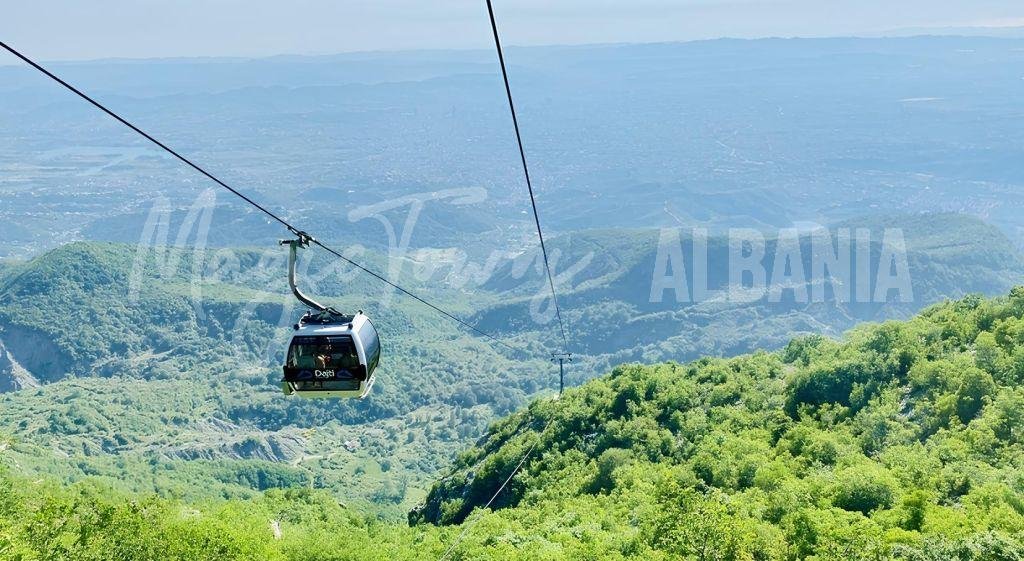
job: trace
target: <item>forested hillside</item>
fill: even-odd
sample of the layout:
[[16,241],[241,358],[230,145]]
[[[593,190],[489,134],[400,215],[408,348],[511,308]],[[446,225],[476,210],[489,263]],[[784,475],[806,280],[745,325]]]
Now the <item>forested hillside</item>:
[[[710,232],[706,243],[707,261],[694,258],[691,229],[678,229],[680,252],[691,293],[702,273],[713,296],[703,299],[667,291],[658,302],[650,297],[663,231],[643,228],[590,230],[562,235],[551,242],[561,271],[584,264],[579,273],[563,286],[562,307],[570,325],[582,327],[570,330],[571,348],[596,361],[595,367],[604,371],[624,362],[654,362],[689,359],[707,355],[730,356],[758,349],[782,347],[796,333],[815,333],[837,336],[860,322],[907,318],[928,304],[973,293],[1005,294],[1024,273],[1024,264],[1018,251],[1000,230],[974,217],[956,214],[884,215],[841,222],[828,230],[831,244],[838,242],[838,230],[870,232],[869,267],[877,271],[884,229],[897,227],[905,239],[913,297],[904,303],[893,295],[881,301],[838,302],[833,291],[823,289],[823,298],[798,300],[791,291],[783,291],[776,302],[764,297],[751,302],[735,302],[721,295],[729,285],[729,240],[725,232]],[[507,296],[499,303],[482,310],[474,318],[482,328],[510,335],[532,332],[541,340],[551,333],[530,320],[531,297],[544,289],[539,277],[527,282],[516,276],[534,256],[526,254],[500,268],[483,288]],[[802,271],[810,274],[814,251],[810,231],[799,236]],[[763,266],[771,274],[779,249],[777,239],[767,238]],[[858,289],[856,277],[832,282],[849,285],[852,295]],[[825,279],[810,278],[805,284],[808,295]],[[768,284],[781,282],[768,276]]]
[[[910,321],[861,326],[838,341],[818,336],[798,338],[778,352],[761,352],[729,359],[705,358],[688,364],[626,365],[555,400],[546,398],[494,425],[480,443],[460,456],[453,472],[436,483],[424,507],[410,514],[411,526],[371,521],[316,490],[269,491],[258,498],[194,505],[154,497],[128,500],[100,484],[84,482],[69,489],[17,476],[10,467],[0,478],[0,554],[15,559],[381,559],[434,559],[465,529],[465,539],[454,552],[454,559],[801,559],[1012,560],[1024,556],[1024,485],[1019,471],[1024,459],[1024,288],[998,299],[971,297],[933,306]],[[489,512],[477,510],[533,444],[535,452]]]
[[651,550],[687,558],[803,558],[1018,559],[1024,552],[1024,483],[1020,471],[1024,458],[1024,289],[1015,289],[1008,297],[990,300],[974,297],[936,306],[909,321],[867,325],[851,331],[841,343],[817,335],[793,340],[782,352],[655,366],[628,365],[565,395],[561,401],[540,401],[495,426],[486,439],[459,459],[457,469],[433,487],[425,507],[411,515],[413,522],[461,523],[482,505],[531,444],[537,450],[494,506],[510,509],[488,517],[478,545],[520,531],[539,536],[528,545],[541,553],[553,542],[612,557],[631,554],[646,559]]
[[[238,248],[206,253],[173,249],[160,260],[151,252],[144,253],[137,293],[131,290],[137,248],[113,244],[75,243],[11,269],[0,282],[0,390],[0,431],[17,438],[5,455],[27,474],[43,473],[70,481],[86,476],[99,477],[125,490],[191,497],[248,496],[265,488],[310,485],[333,490],[347,501],[377,505],[382,513],[398,516],[421,496],[436,470],[447,463],[458,448],[481,433],[487,422],[516,408],[545,381],[534,377],[536,361],[511,359],[415,307],[388,307],[353,300],[351,293],[370,293],[365,278],[348,278],[314,257],[306,283],[341,307],[366,309],[379,323],[388,351],[382,379],[370,401],[287,400],[280,394],[278,366],[290,327],[301,312],[286,289],[282,256]],[[466,305],[436,290],[433,295],[458,310]],[[507,381],[500,386],[489,383],[500,375]],[[395,376],[388,372],[409,372],[415,375]]]
[[[485,286],[468,291],[446,281],[424,280],[406,267],[402,281],[525,350],[517,354],[475,338],[413,302],[356,296],[380,293],[381,287],[311,251],[304,285],[341,308],[364,308],[380,327],[386,351],[378,383],[368,400],[340,402],[285,399],[278,390],[279,364],[289,328],[300,311],[286,291],[283,252],[233,248],[154,250],[109,243],[75,243],[0,271],[0,432],[15,439],[2,458],[26,477],[45,475],[68,483],[88,477],[128,492],[196,499],[252,497],[268,488],[302,486],[330,490],[339,500],[395,520],[423,498],[439,471],[447,469],[456,453],[479,438],[488,424],[557,386],[557,373],[545,358],[552,348],[552,324],[535,324],[527,309],[543,278],[514,270],[530,255],[499,267]],[[565,310],[579,359],[567,373],[570,386],[584,382],[624,362],[678,360],[782,347],[795,333],[839,333],[858,320],[906,316],[924,304],[971,289],[992,294],[1007,290],[1022,267],[1016,252],[999,231],[975,219],[951,214],[904,219],[916,301],[851,306],[832,301],[813,303],[648,302],[659,233],[652,230],[599,230],[554,237],[551,245],[567,264],[595,255],[564,288]],[[368,252],[366,262],[384,271],[384,259]],[[969,233],[962,242],[949,235],[952,230]],[[709,245],[721,249],[725,242],[715,237]]]

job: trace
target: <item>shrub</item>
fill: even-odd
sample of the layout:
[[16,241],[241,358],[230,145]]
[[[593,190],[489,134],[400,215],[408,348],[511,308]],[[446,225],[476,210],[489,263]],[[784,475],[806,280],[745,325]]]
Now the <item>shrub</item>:
[[866,515],[877,509],[886,509],[892,507],[895,486],[890,475],[884,469],[867,466],[857,466],[842,470],[837,475],[837,482],[833,500],[833,504],[841,509]]

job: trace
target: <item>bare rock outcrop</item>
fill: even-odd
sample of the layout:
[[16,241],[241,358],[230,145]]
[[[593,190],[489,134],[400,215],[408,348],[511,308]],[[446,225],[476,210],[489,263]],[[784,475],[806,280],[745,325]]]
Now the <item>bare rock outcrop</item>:
[[4,344],[0,339],[0,393],[15,391],[27,388],[32,388],[40,386],[40,383],[34,375],[26,369],[13,357]]

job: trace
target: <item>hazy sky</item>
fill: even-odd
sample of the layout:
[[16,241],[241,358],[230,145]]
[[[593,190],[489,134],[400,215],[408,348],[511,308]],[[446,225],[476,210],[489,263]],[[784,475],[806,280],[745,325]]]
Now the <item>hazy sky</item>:
[[[47,59],[86,59],[108,57],[134,57],[308,54],[368,50],[489,47],[489,39],[484,0],[49,0],[22,1],[6,0],[0,24],[0,39],[36,57]],[[493,0],[506,43],[517,45],[664,41],[721,37],[820,36],[881,33],[907,27],[992,26],[1024,25],[1024,2],[1018,0],[765,0]],[[0,55],[0,64],[14,62]]]

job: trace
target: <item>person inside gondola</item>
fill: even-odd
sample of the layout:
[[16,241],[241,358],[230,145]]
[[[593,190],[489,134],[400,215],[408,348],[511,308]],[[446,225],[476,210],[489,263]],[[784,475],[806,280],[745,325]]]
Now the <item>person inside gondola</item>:
[[329,368],[332,364],[332,347],[330,344],[321,346],[317,354],[316,361],[317,368]]

